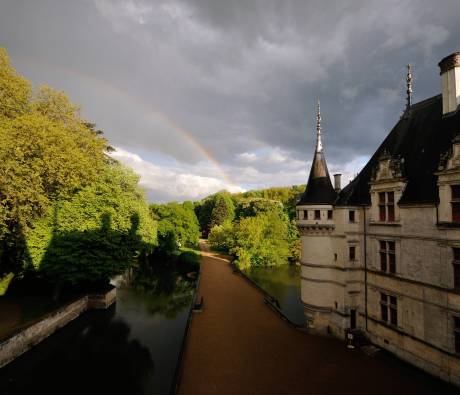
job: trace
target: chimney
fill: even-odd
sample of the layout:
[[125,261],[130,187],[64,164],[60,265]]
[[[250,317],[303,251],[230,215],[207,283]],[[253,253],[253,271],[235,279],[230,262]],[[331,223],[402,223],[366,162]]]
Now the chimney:
[[334,188],[337,193],[340,192],[341,188],[341,174],[334,174]]
[[460,52],[456,52],[446,57],[439,62],[440,72],[442,83],[442,97],[443,115],[456,111],[460,103]]

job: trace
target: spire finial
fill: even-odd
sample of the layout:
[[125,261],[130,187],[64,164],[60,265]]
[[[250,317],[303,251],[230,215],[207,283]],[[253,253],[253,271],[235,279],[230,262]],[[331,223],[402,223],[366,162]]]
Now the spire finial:
[[323,148],[322,146],[321,137],[321,120],[320,105],[320,101],[318,97],[317,104],[317,117],[316,115],[317,121],[316,129],[317,135],[317,141],[316,150],[317,152],[321,152]]
[[406,101],[406,113],[409,113],[411,104],[412,94],[413,90],[412,89],[412,71],[411,64],[408,64],[407,67],[406,85],[407,89],[406,92],[407,96]]

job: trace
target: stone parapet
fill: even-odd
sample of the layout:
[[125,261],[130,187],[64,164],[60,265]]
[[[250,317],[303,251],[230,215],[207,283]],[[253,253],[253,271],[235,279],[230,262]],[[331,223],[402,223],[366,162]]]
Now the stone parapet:
[[48,314],[24,329],[1,341],[0,346],[0,368],[6,365],[39,343],[52,334],[57,330],[76,318],[89,309],[106,309],[116,301],[116,288],[112,288],[106,292],[86,295]]

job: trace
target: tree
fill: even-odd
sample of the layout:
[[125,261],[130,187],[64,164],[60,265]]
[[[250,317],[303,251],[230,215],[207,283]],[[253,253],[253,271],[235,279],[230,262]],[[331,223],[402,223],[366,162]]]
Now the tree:
[[277,200],[273,200],[262,198],[247,198],[239,202],[236,210],[237,214],[237,218],[244,218],[257,215],[261,213],[276,212],[282,215],[284,207],[282,203]]
[[200,233],[198,220],[195,214],[192,202],[185,202],[181,204],[174,202],[162,205],[154,204],[150,205],[150,210],[154,219],[158,220],[159,248],[159,252],[166,255],[170,255],[176,252],[180,246],[189,247],[195,247],[198,243]]
[[0,282],[3,290],[14,275],[22,274],[25,269],[32,269],[41,274],[45,274],[57,282],[69,282],[105,280],[113,274],[118,273],[137,255],[148,252],[156,242],[156,226],[149,214],[143,193],[137,187],[138,177],[121,166],[107,155],[111,148],[102,136],[102,132],[81,117],[79,107],[71,102],[65,94],[43,85],[33,97],[29,82],[17,74],[10,62],[5,49],[0,49]]
[[195,207],[195,212],[199,222],[200,230],[205,238],[209,234],[210,228],[211,218],[212,212],[214,205],[214,201],[213,196],[211,196],[197,203]]
[[234,217],[234,205],[231,196],[228,192],[225,191],[217,193],[214,197],[214,206],[212,210],[210,221],[210,228],[216,225],[221,225],[227,221],[232,221]]
[[0,47],[0,123],[6,118],[13,118],[22,114],[28,111],[30,98],[32,91],[30,83],[25,79],[17,74],[15,70],[11,65],[9,58],[5,49]]
[[149,254],[156,244],[156,225],[151,217],[142,192],[137,188],[138,176],[128,169],[117,164],[107,167],[98,181],[84,188],[69,199],[56,202],[52,210],[44,217],[36,220],[26,234],[27,244],[33,270],[50,278],[56,283],[89,283],[106,281],[110,278],[125,271],[128,266],[141,254]]
[[236,257],[236,264],[242,269],[247,269],[253,266],[270,266],[283,264],[287,263],[287,259],[290,255],[287,237],[287,219],[275,212],[267,212],[251,217],[241,219],[235,226],[234,233],[234,247],[230,250]]
[[220,225],[215,225],[211,230],[208,237],[208,241],[211,247],[216,250],[228,253],[234,245],[234,235],[232,222],[227,221]]

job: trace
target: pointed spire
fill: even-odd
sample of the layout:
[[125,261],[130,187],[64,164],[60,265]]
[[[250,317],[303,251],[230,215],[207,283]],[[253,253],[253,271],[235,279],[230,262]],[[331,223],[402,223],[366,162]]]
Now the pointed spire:
[[407,96],[406,101],[406,112],[408,113],[410,110],[412,95],[413,90],[412,89],[412,73],[411,64],[408,64],[407,67],[406,86],[407,87],[406,92]]
[[316,129],[317,137],[316,152],[322,152],[323,148],[322,146],[321,135],[321,118],[320,105],[320,101],[318,97],[317,104],[317,117],[316,115],[317,120],[317,124]]
[[332,185],[327,166],[322,144],[321,139],[321,121],[320,102],[318,98],[317,107],[317,123],[316,128],[317,140],[309,177],[307,187],[298,204],[325,204],[330,205],[335,201],[337,194]]

